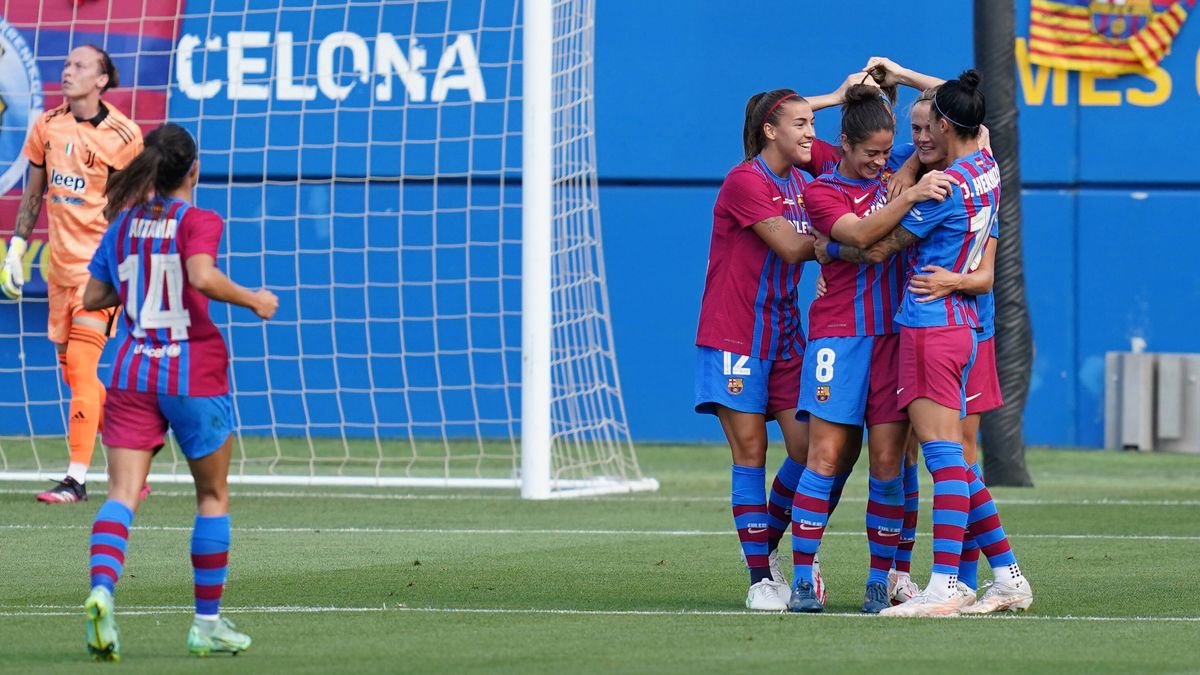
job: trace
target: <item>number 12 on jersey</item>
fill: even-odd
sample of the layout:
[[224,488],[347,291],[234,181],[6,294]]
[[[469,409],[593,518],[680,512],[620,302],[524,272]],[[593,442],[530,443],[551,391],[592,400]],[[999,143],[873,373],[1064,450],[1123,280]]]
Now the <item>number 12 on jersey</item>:
[[[141,256],[137,254],[129,255],[118,267],[119,281],[127,283],[126,312],[134,324],[132,335],[138,338],[145,338],[147,329],[170,329],[170,340],[187,340],[190,323],[189,313],[183,306],[183,272],[179,253],[165,254],[151,254],[149,279],[144,300],[139,303],[141,262]],[[166,297],[162,297],[165,285]]]

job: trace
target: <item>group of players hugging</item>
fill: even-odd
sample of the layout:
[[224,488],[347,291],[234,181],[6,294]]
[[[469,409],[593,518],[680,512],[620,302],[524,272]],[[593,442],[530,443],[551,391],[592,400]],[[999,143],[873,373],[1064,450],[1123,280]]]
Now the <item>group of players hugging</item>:
[[[108,449],[108,496],[94,518],[90,539],[90,593],[85,602],[88,650],[96,660],[117,660],[121,656],[112,595],[125,561],[129,533],[137,506],[150,493],[146,482],[151,462],[170,426],[195,479],[197,507],[190,548],[196,613],[186,640],[189,651],[199,655],[246,650],[252,641],[218,612],[227,572],[231,528],[227,484],[234,416],[227,378],[228,350],[208,311],[209,299],[249,308],[265,320],[277,310],[278,300],[269,290],[252,291],[234,283],[217,268],[216,260],[224,223],[218,214],[191,205],[200,170],[196,142],[184,128],[167,123],[143,137],[138,126],[100,96],[118,83],[118,73],[109,55],[99,47],[82,45],[69,53],[61,75],[63,103],[38,116],[23,148],[29,166],[15,227],[0,275],[0,287],[9,298],[19,301],[26,278],[24,257],[44,200],[48,207],[48,336],[55,346],[70,393],[68,433],[71,460],[65,477],[36,498],[49,504],[86,501],[86,477],[98,431]],[[117,320],[124,324],[109,383],[98,378],[100,356]]]
[[[806,98],[787,88],[757,94],[747,102],[743,137],[745,157],[725,178],[715,204],[707,273],[697,334],[696,411],[717,416],[732,450],[731,501],[734,520],[751,581],[745,606],[762,611],[822,612],[828,599],[817,556],[821,540],[867,434],[869,493],[865,516],[870,562],[861,611],[889,616],[925,617],[1027,610],[1033,599],[980,474],[976,444],[980,413],[1002,406],[995,364],[992,286],[1001,180],[984,125],[985,101],[974,69],[948,81],[914,72],[877,56],[832,94]],[[931,577],[923,590],[909,576],[919,503],[918,447],[933,480]],[[912,144],[894,144],[896,90],[901,84],[921,91],[911,110]],[[822,265],[805,338],[797,290],[805,260]],[[840,148],[815,138],[813,111],[841,104]],[[767,421],[778,422],[787,452],[768,493],[766,486]],[[790,523],[793,571],[790,585],[778,564],[778,546]],[[981,552],[992,567],[993,581],[978,597],[977,565]]]

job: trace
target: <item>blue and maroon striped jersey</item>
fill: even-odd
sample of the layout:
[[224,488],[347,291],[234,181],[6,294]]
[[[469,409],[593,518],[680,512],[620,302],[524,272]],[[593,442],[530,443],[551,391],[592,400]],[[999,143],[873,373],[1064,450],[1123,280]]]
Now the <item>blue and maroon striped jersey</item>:
[[179,199],[153,199],[149,204],[121,212],[107,229],[88,269],[93,277],[117,288],[123,305],[120,343],[111,374],[109,388],[183,396],[215,396],[228,392],[228,355],[224,340],[208,314],[209,299],[189,284],[185,262],[193,255],[208,254],[215,260],[224,225],[217,213],[197,208]]
[[[901,253],[879,264],[870,265],[836,260],[821,267],[827,287],[826,294],[814,300],[810,307],[809,334],[811,338],[885,335],[898,332],[899,327],[894,320],[905,286],[906,272]],[[836,170],[821,176],[809,185],[806,195],[813,228],[833,240],[832,227],[844,215],[853,214],[861,219],[884,207],[887,202],[887,179],[915,151],[911,143],[894,149],[884,170],[876,179],[854,179],[844,176]]]
[[[995,306],[994,295],[991,290],[986,293],[976,296],[977,310],[981,331],[978,336],[979,341],[990,339],[995,336]],[[996,224],[991,234],[991,238],[985,245],[984,251],[981,251],[981,259],[988,246],[998,246],[999,219]]]
[[774,216],[782,216],[792,223],[798,236],[811,230],[804,200],[804,191],[809,179],[798,168],[792,168],[786,179],[775,175],[760,157],[734,167],[725,178],[715,204],[705,287],[702,301],[696,344],[765,360],[780,360],[800,356],[805,343],[797,299],[797,288],[804,264],[790,265],[779,258],[752,229],[753,225]]
[[[998,215],[1001,185],[999,169],[995,159],[984,149],[953,162],[944,172],[955,182],[950,197],[941,203],[931,200],[915,205],[903,219],[900,225],[921,239],[913,248],[909,256],[909,275],[918,274],[925,266],[936,265],[957,273],[966,273],[975,259],[981,255],[995,225]],[[906,293],[896,320],[905,327],[929,327],[953,325],[980,326],[975,296],[953,293],[938,301],[918,303],[912,295]]]

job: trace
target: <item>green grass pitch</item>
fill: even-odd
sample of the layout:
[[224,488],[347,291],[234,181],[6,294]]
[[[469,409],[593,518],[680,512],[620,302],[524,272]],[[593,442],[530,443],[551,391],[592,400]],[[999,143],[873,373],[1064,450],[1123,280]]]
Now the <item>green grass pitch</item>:
[[[728,507],[728,451],[720,446],[643,446],[638,450],[643,469],[663,483],[659,493],[530,504],[510,492],[432,492],[234,486],[234,541],[223,611],[255,639],[251,651],[237,657],[190,658],[184,643],[191,612],[191,572],[187,552],[194,502],[186,486],[162,485],[142,508],[134,525],[127,564],[116,593],[123,662],[95,665],[87,661],[81,605],[86,595],[87,532],[104,492],[98,483],[87,505],[36,505],[33,484],[0,484],[0,671],[161,673],[500,672],[847,672],[1199,672],[1200,619],[1195,580],[1200,527],[1200,456],[1033,450],[1028,457],[1037,488],[994,490],[1007,531],[1036,595],[1031,613],[1016,617],[902,620],[857,615],[868,559],[862,528],[866,478],[860,465],[831,524],[821,557],[831,596],[826,616],[751,614],[742,609],[746,583]],[[924,476],[922,512],[914,570],[919,581],[928,574],[930,485]]]

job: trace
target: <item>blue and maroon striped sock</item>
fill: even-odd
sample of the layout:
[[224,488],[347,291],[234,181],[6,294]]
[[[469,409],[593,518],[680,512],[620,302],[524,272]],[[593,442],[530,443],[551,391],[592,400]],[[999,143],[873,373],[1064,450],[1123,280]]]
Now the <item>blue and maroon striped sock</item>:
[[844,488],[852,472],[846,472],[832,476],[832,483],[829,495],[829,504],[828,515],[830,518],[840,502]]
[[126,505],[118,501],[108,500],[101,506],[94,519],[90,540],[90,574],[92,587],[102,586],[113,592],[123,569],[130,530],[134,516],[133,511]]
[[792,460],[790,456],[786,456],[777,473],[770,491],[768,505],[768,551],[776,550],[781,539],[791,522],[791,512],[795,491],[806,467]]
[[1018,564],[1002,525],[994,502],[988,490],[981,479],[981,471],[977,463],[968,468],[970,503],[970,511],[968,515],[968,524],[977,545],[994,571],[1001,570],[1012,574],[999,577],[1006,578],[1019,573]]
[[903,470],[903,481],[905,497],[903,523],[897,548],[894,566],[897,572],[907,574],[911,573],[911,560],[915,541],[919,510],[919,466],[915,464],[910,465],[906,464]]
[[946,597],[955,590],[969,506],[968,474],[961,443],[953,441],[938,440],[924,443],[922,447],[926,465],[933,477],[934,485],[933,510],[933,568],[929,588],[939,597]]
[[972,589],[978,589],[978,566],[980,550],[969,528],[964,533],[963,547],[958,570],[958,580]]
[[796,491],[792,511],[792,536],[794,573],[793,587],[802,580],[813,584],[812,564],[819,548],[822,536],[829,519],[830,493],[835,481],[834,477],[824,476],[810,469],[802,475]]
[[195,608],[197,617],[207,619],[216,619],[219,615],[220,602],[227,576],[228,554],[231,536],[231,527],[229,514],[218,516],[196,516],[191,543],[191,557],[194,575]]
[[865,523],[870,555],[870,569],[867,584],[878,583],[887,584],[887,576],[895,556],[904,516],[904,497],[902,477],[898,476],[889,480],[880,480],[869,476],[869,496],[866,510]]
[[770,577],[768,542],[768,524],[765,483],[765,468],[732,465],[731,480],[731,502],[734,519],[742,549],[751,577],[751,585]]

